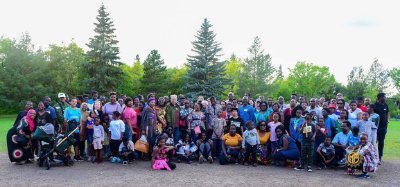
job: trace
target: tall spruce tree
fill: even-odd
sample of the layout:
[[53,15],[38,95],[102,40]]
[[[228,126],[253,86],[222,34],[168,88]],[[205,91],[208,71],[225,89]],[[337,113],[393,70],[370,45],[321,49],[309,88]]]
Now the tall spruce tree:
[[164,65],[164,61],[161,57],[157,50],[152,50],[148,56],[147,57],[143,64],[144,73],[141,84],[142,86],[141,91],[145,94],[152,92],[159,96],[163,96],[166,92],[166,79],[166,66]]
[[188,95],[191,99],[200,95],[207,97],[214,96],[219,96],[223,93],[224,89],[224,85],[228,84],[230,81],[224,77],[225,67],[225,62],[219,60],[221,49],[220,44],[216,40],[216,35],[211,29],[212,26],[208,20],[204,18],[204,21],[201,26],[201,29],[197,33],[196,40],[192,42],[193,47],[191,52],[194,52],[194,55],[188,55],[187,62],[188,70],[186,78],[186,83],[185,88],[188,92]]
[[272,83],[274,79],[274,73],[275,69],[271,62],[271,57],[269,54],[265,54],[262,48],[262,43],[260,37],[256,36],[252,44],[248,50],[250,54],[250,57],[245,59],[244,64],[244,71],[241,72],[241,76],[242,77],[240,84],[241,90],[245,90],[255,96],[259,94],[272,94],[271,88]]
[[120,69],[121,62],[119,62],[119,49],[117,46],[118,41],[116,40],[114,24],[105,8],[104,4],[102,4],[98,11],[97,22],[93,24],[96,26],[94,30],[96,34],[93,38],[90,38],[90,42],[86,45],[90,48],[86,55],[86,62],[83,69],[84,69],[86,76],[84,79],[83,83],[91,89],[96,90],[102,93],[116,89],[118,81],[120,80],[122,72],[121,67]]

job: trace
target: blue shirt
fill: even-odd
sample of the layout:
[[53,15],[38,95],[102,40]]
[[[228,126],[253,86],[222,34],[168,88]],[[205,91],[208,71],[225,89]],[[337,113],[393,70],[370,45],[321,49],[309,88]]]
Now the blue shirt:
[[355,146],[359,144],[359,136],[355,136],[352,134],[350,134],[348,140],[349,147],[350,146]]
[[81,114],[80,109],[76,107],[74,109],[70,107],[67,107],[64,112],[64,118],[67,122],[68,121],[75,119],[78,122],[80,122]]
[[325,128],[328,129],[327,135],[328,137],[332,137],[332,131],[337,128],[335,128],[335,123],[333,119],[329,117],[325,118],[327,119],[324,119]]
[[253,107],[249,105],[245,106],[244,105],[240,107],[238,113],[239,111],[239,115],[241,119],[242,119],[245,124],[249,121],[254,121],[254,109]]
[[333,140],[332,143],[334,143],[342,145],[347,145],[349,138],[350,135],[352,135],[351,131],[349,132],[346,134],[345,134],[342,132],[341,132],[337,134],[336,135]]
[[269,111],[266,111],[262,113],[261,111],[257,111],[255,114],[255,116],[254,120],[256,127],[258,124],[258,122],[263,121],[267,122],[268,124],[270,113]]
[[47,112],[48,112],[53,120],[57,119],[57,117],[55,109],[51,106],[50,105],[44,110]]
[[302,136],[300,131],[300,127],[302,126],[304,122],[304,118],[300,117],[301,118],[297,118],[293,117],[295,118],[291,118],[289,128],[290,137],[291,137],[295,140],[301,142],[302,140]]

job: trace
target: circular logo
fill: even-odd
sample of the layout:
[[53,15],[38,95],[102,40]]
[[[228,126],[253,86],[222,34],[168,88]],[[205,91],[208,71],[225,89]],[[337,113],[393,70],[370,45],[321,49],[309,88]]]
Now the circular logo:
[[15,159],[19,159],[22,158],[23,154],[23,151],[21,149],[17,149],[13,151],[13,156]]

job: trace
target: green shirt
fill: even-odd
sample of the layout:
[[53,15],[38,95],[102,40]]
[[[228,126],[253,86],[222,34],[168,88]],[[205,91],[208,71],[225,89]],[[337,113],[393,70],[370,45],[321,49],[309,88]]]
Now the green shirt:
[[57,119],[58,124],[63,124],[65,120],[64,119],[64,112],[67,107],[69,107],[69,104],[67,103],[60,103],[60,102],[56,104],[55,103],[54,107],[56,111]]

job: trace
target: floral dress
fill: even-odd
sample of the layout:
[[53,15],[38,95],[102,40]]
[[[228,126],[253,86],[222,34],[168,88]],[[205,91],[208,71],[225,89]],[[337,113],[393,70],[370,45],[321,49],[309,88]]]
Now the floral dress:
[[190,120],[189,118],[190,124],[190,128],[193,129],[197,126],[198,126],[202,129],[205,130],[205,125],[204,120],[205,122],[205,116],[202,111],[200,114],[199,114],[193,111],[190,116]]
[[165,117],[166,113],[166,108],[164,107],[158,106],[154,109],[156,110],[157,118],[157,127],[156,129],[158,133],[160,133],[164,131],[162,130],[166,128],[166,121]]

